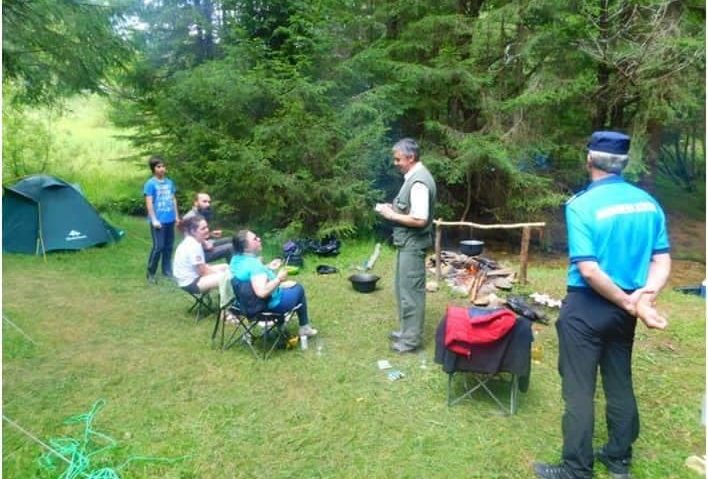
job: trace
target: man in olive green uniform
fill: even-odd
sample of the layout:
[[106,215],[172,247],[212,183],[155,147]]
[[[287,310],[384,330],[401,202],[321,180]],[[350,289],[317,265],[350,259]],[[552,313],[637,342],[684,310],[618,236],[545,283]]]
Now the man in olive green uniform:
[[393,243],[398,248],[395,287],[400,325],[400,330],[391,333],[391,349],[399,353],[414,352],[422,346],[422,338],[425,309],[425,252],[432,244],[432,223],[436,194],[436,186],[433,177],[424,165],[419,162],[419,148],[416,142],[408,137],[397,142],[393,148],[394,164],[404,175],[404,183],[392,204],[376,204],[376,210],[381,216],[394,224],[393,233]]

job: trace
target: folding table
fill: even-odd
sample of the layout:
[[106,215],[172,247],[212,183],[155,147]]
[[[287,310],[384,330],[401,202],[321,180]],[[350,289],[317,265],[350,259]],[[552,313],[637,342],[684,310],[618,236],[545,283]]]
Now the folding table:
[[[494,342],[473,346],[469,357],[449,350],[445,345],[446,318],[444,315],[436,330],[436,339],[435,362],[441,364],[444,372],[448,374],[448,405],[451,406],[466,398],[470,398],[475,391],[483,391],[500,407],[505,414],[513,415],[516,411],[518,403],[518,391],[527,392],[530,383],[531,344],[533,340],[531,321],[523,317],[517,317],[515,324],[504,336]],[[508,381],[509,399],[499,397],[499,393],[495,394],[490,387],[492,379],[503,379],[503,376],[511,376]],[[462,395],[453,398],[453,379],[457,373],[464,378]],[[498,310],[472,307],[469,311],[471,316],[486,315]]]

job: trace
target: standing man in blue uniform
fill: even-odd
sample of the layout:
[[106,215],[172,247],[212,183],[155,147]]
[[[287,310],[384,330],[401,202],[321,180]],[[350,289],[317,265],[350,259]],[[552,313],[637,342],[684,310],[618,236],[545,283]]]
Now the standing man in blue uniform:
[[[667,323],[654,309],[655,298],[667,281],[671,264],[664,212],[654,198],[642,190],[625,182],[620,174],[627,165],[630,138],[624,134],[608,131],[594,132],[588,145],[587,166],[591,179],[589,187],[568,201],[566,207],[570,266],[568,270],[567,293],[556,327],[559,341],[559,365],[565,409],[562,421],[563,442],[562,463],[555,465],[536,463],[533,468],[537,476],[544,479],[587,479],[592,477],[594,458],[604,464],[613,479],[629,479],[633,443],[639,435],[639,417],[632,384],[631,357],[637,316],[650,328],[664,329]],[[608,439],[606,444],[594,452],[592,443],[594,424],[594,395],[598,366],[605,395]]]
[[147,266],[147,281],[153,283],[157,282],[155,277],[160,259],[163,275],[171,279],[173,278],[171,257],[173,248],[175,223],[179,221],[179,217],[176,196],[176,188],[174,182],[166,176],[167,169],[163,159],[158,156],[153,156],[147,161],[153,175],[144,185],[143,191],[151,234],[152,244]]
[[432,244],[432,224],[436,195],[436,187],[434,179],[427,169],[419,160],[419,146],[413,139],[405,138],[396,143],[393,147],[394,164],[404,176],[404,182],[392,204],[376,204],[376,210],[381,216],[394,224],[393,233],[393,243],[398,248],[397,257],[395,287],[400,325],[400,329],[391,333],[391,348],[394,352],[403,353],[413,352],[422,347],[422,339],[425,310],[425,252]]

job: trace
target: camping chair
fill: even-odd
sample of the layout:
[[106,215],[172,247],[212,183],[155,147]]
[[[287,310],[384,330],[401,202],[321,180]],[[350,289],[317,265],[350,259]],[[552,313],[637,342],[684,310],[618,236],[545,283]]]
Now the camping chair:
[[[253,304],[257,301],[265,301],[257,298],[249,280],[243,282],[233,279],[232,284],[235,297],[220,309],[212,335],[212,345],[220,333],[220,347],[223,351],[238,343],[246,344],[256,357],[260,356],[254,345],[260,343],[263,351],[262,358],[267,359],[276,347],[285,343],[288,338],[287,324],[295,313],[300,309],[301,303],[285,313],[276,313],[263,310],[253,310]],[[226,329],[232,329],[226,340]]]
[[[241,325],[239,318],[242,314],[237,305],[234,298],[231,298],[217,310],[215,317],[215,322],[211,337],[211,344],[213,349],[225,350],[224,346],[226,342],[226,335],[230,336],[228,341],[231,341]],[[227,333],[230,328],[231,332]]]
[[218,292],[219,290],[219,306],[216,312],[215,324],[212,332],[211,339],[212,348],[216,348],[216,340],[217,336],[221,331],[221,336],[219,348],[223,349],[225,338],[226,330],[230,324],[237,325],[238,323],[235,317],[241,313],[236,310],[235,299],[231,282],[232,277],[230,270],[227,274],[223,275],[219,283]]
[[[453,352],[445,347],[446,316],[442,318],[436,332],[436,342],[435,361],[442,364],[442,370],[448,374],[447,395],[448,407],[457,404],[464,399],[472,399],[475,392],[485,393],[506,415],[514,415],[518,406],[519,392],[526,392],[529,386],[532,333],[530,321],[523,317],[518,317],[512,328],[505,336],[491,343],[474,346],[469,357]],[[461,377],[462,392],[455,397],[455,377]],[[489,310],[478,308],[472,308],[471,315],[488,314]]]
[[193,303],[188,310],[189,313],[195,313],[195,323],[200,321],[202,319],[215,311],[215,307],[210,292],[196,293],[184,290],[193,298]]

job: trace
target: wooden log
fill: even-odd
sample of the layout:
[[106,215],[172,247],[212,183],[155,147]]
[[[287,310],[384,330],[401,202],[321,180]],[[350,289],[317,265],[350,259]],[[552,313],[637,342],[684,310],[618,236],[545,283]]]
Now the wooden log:
[[373,267],[375,263],[379,257],[381,249],[381,243],[377,242],[375,246],[374,251],[370,258],[369,259],[366,264],[366,269],[367,271],[373,268]]
[[492,270],[488,271],[487,276],[490,277],[504,277],[512,275],[514,271],[512,269],[508,268],[501,268],[503,269]]
[[438,219],[433,221],[436,226],[465,226],[482,229],[510,229],[528,227],[536,227],[541,228],[546,226],[546,222],[513,223],[515,224],[489,224],[489,225],[470,222],[449,222]]
[[486,280],[486,272],[484,269],[480,269],[477,273],[471,287],[470,292],[469,300],[473,303],[477,298],[478,293],[480,289]]
[[486,281],[486,269],[482,269],[480,272],[480,276],[481,276],[480,280],[477,285],[477,290],[475,294],[475,300],[476,300],[478,296],[480,291],[484,285]]
[[436,263],[435,270],[435,275],[436,281],[440,282],[441,276],[441,242],[442,228],[438,227],[437,226],[435,234],[435,265]]
[[469,301],[473,303],[476,298],[477,290],[477,281],[478,283],[479,274],[476,274],[471,284],[469,292]]
[[529,226],[524,226],[522,232],[521,244],[520,259],[520,284],[527,284],[527,274],[528,252],[530,239],[531,229]]

